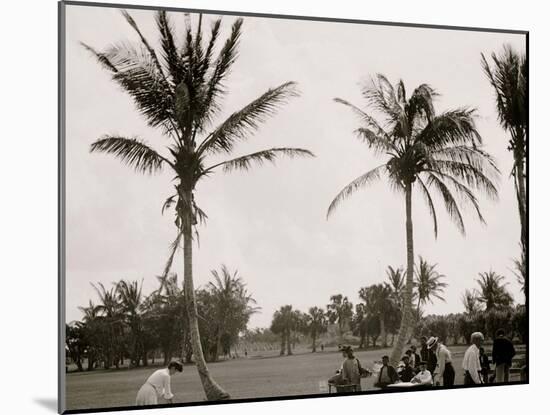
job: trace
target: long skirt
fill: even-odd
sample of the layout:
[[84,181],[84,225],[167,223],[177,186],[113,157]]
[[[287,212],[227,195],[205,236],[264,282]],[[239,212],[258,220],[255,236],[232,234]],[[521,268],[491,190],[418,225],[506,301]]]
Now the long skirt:
[[154,387],[148,383],[144,383],[139,390],[137,395],[136,402],[136,406],[154,405],[158,404],[158,399],[156,391]]
[[453,365],[449,362],[445,364],[445,368],[443,374],[443,386],[447,387],[449,386],[453,386],[455,381],[455,371]]

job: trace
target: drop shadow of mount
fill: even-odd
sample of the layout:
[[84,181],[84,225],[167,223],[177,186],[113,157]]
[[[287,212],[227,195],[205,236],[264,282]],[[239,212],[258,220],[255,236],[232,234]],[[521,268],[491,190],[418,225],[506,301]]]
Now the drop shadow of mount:
[[51,411],[52,412],[57,413],[58,408],[57,403],[57,399],[55,398],[36,398],[35,397],[34,402],[43,407]]

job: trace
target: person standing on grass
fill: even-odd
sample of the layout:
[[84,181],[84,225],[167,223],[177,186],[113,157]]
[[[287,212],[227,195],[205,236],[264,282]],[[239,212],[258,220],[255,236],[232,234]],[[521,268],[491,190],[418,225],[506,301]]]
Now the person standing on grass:
[[355,357],[351,346],[346,346],[342,348],[343,357],[346,358],[342,364],[341,372],[342,380],[347,384],[356,385],[356,391],[361,391],[361,366],[359,360]]
[[490,365],[489,358],[485,352],[484,348],[480,346],[479,352],[480,350],[480,356],[481,374],[483,381],[483,383],[489,383],[489,379]]
[[471,344],[465,353],[462,365],[464,372],[464,385],[482,384],[483,381],[480,375],[481,369],[479,348],[480,348],[484,340],[483,334],[479,332],[473,332],[470,341]]
[[410,356],[410,363],[412,367],[416,370],[418,370],[420,365],[421,358],[419,354],[417,353],[417,349],[416,345],[412,344],[410,348],[411,353]]
[[437,363],[437,359],[432,349],[428,348],[427,341],[428,339],[423,335],[420,340],[421,340],[421,345],[420,356],[422,361],[426,362],[427,366],[427,370],[432,374],[433,374]]
[[496,333],[496,339],[494,340],[492,352],[492,359],[495,366],[495,372],[496,376],[495,380],[497,383],[508,382],[510,369],[512,364],[512,360],[516,353],[515,349],[511,341],[505,337],[505,331],[502,329],[498,329]]
[[160,369],[151,374],[144,384],[143,384],[138,392],[136,400],[136,406],[154,405],[158,404],[158,397],[163,397],[167,403],[173,403],[173,398],[174,396],[171,391],[171,377],[179,372],[183,372],[183,365],[179,362],[174,361],[169,363],[167,367],[163,369]]
[[442,385],[446,387],[454,386],[455,376],[455,371],[453,366],[451,353],[446,346],[441,343],[437,337],[432,337],[428,340],[427,345],[428,349],[433,350],[437,361],[433,374],[433,381],[436,387]]

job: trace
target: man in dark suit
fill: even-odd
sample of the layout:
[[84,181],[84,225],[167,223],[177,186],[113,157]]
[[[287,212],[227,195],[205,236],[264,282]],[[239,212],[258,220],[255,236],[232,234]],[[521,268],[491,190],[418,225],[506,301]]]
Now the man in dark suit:
[[413,377],[415,376],[415,372],[413,368],[410,364],[409,356],[405,354],[402,358],[402,359],[404,366],[399,373],[399,377],[402,382],[410,382]]
[[374,386],[381,388],[385,388],[389,385],[395,383],[399,378],[397,373],[394,367],[389,364],[389,356],[382,356],[382,362],[383,366],[381,368],[379,373],[378,380]]
[[515,349],[511,341],[505,337],[505,332],[502,328],[496,331],[497,336],[493,343],[492,356],[493,363],[495,364],[495,373],[496,377],[495,382],[500,383],[509,381],[509,374],[512,363],[512,358],[516,355]]

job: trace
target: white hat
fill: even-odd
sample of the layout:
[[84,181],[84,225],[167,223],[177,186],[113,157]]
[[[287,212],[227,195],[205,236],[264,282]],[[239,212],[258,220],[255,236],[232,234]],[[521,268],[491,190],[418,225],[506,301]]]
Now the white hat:
[[430,337],[427,342],[426,344],[428,349],[431,349],[438,341],[438,337]]

